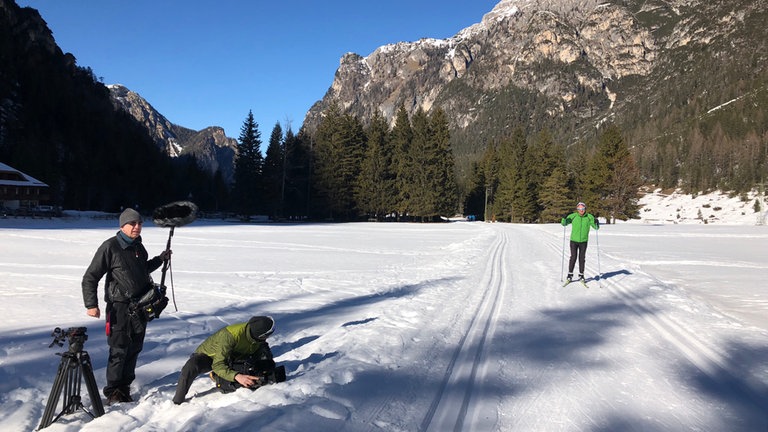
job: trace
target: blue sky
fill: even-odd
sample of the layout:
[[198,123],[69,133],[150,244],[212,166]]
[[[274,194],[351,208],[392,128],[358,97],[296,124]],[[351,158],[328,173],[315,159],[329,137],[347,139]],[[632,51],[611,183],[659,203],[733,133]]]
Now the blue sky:
[[17,0],[18,5],[36,8],[50,28],[59,48],[76,56],[78,65],[91,68],[104,84],[122,84],[141,95],[173,123],[196,130],[215,125],[223,127],[228,137],[237,138],[249,110],[253,111],[263,142],[267,141],[275,124],[279,122],[285,131],[288,123],[296,133],[312,104],[322,98],[332,83],[340,58],[349,51],[366,56],[380,46],[401,41],[414,41],[425,37],[446,38],[477,22],[497,4],[499,0],[392,0],[388,1],[342,0],[337,1],[299,0],[268,1],[223,0],[160,1]]

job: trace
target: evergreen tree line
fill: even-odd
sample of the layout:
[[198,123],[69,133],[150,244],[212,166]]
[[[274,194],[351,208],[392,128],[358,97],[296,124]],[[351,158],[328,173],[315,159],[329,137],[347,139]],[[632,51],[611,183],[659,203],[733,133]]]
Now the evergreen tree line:
[[704,116],[697,117],[692,120],[684,120],[688,109],[672,107],[662,118],[654,117],[631,134],[630,138],[635,144],[639,167],[647,180],[665,188],[679,187],[688,192],[695,193],[717,189],[739,193],[750,191],[768,178],[768,105],[768,91],[766,87],[742,94],[741,98],[734,97],[729,105]]
[[[718,50],[707,50],[692,59],[676,57],[673,70],[666,73],[677,75],[676,79],[650,79],[642,83],[654,97],[640,98],[629,104],[616,120],[621,123],[646,183],[652,183],[664,188],[681,188],[689,194],[718,189],[738,193],[750,191],[768,179],[768,71],[765,67],[765,44],[752,44],[747,47],[728,45],[719,49],[729,54],[725,57],[717,54]],[[764,21],[753,19],[744,31],[764,29]]]
[[301,130],[296,137],[289,128],[284,137],[279,123],[273,128],[264,158],[260,152],[261,141],[260,132],[250,112],[241,129],[232,198],[233,205],[242,215],[266,214],[275,219],[382,220],[389,218],[400,220],[432,220],[444,216],[452,216],[460,210],[447,117],[442,110],[436,110],[430,115],[418,110],[411,119],[403,106],[399,108],[395,124],[390,128],[382,115],[375,115],[366,128],[356,116],[342,113],[338,106],[333,105],[323,113],[324,118],[311,138]]
[[308,215],[309,180],[310,158],[307,152],[309,140],[295,135],[290,128],[284,134],[279,122],[274,125],[264,157],[261,151],[261,133],[250,111],[241,129],[238,141],[238,154],[235,161],[234,183],[228,198],[229,209],[246,217],[263,213],[274,219],[305,219]]
[[471,180],[472,187],[465,201],[466,212],[487,220],[530,223],[535,222],[545,223],[558,221],[565,215],[573,211],[578,200],[587,203],[590,212],[609,221],[624,220],[636,217],[638,212],[637,195],[641,182],[641,177],[619,128],[610,124],[599,135],[596,143],[581,142],[568,148],[554,141],[550,133],[544,130],[529,138],[520,127],[499,142],[488,145],[481,159],[473,165]]
[[312,137],[301,131],[297,137],[289,130],[284,136],[279,123],[273,127],[266,154],[262,159],[260,132],[250,112],[241,130],[232,197],[238,211],[245,215],[266,214],[275,219],[384,220],[430,220],[459,213],[476,215],[480,219],[525,223],[554,222],[573,210],[577,201],[587,202],[592,213],[610,220],[636,218],[638,210],[637,202],[641,176],[620,129],[615,125],[606,126],[592,142],[584,141],[566,148],[545,131],[529,137],[519,127],[509,136],[488,145],[481,159],[473,164],[470,191],[460,197],[455,178],[455,164],[450,144],[449,122],[444,111],[437,109],[429,116],[420,109],[410,117],[404,107],[400,106],[391,129],[382,115],[374,115],[366,127],[357,117],[342,113],[336,104],[323,112],[323,120]]

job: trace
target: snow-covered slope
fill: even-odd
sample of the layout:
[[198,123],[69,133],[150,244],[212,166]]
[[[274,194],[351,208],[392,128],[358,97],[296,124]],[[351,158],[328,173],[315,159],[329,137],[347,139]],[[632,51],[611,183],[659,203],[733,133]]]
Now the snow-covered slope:
[[646,223],[725,224],[747,225],[768,224],[768,213],[765,196],[754,191],[744,195],[735,195],[718,191],[710,193],[693,195],[681,193],[680,191],[664,191],[657,189],[645,194],[638,202],[643,206],[640,212],[641,221]]

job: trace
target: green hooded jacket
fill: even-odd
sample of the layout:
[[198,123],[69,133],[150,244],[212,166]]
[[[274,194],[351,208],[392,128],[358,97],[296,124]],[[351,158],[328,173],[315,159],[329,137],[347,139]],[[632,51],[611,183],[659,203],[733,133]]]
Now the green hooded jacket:
[[231,369],[228,365],[227,359],[244,359],[256,353],[264,342],[254,340],[247,329],[247,322],[234,324],[221,329],[209,337],[197,348],[195,352],[201,354],[205,354],[213,359],[212,366],[213,372],[220,377],[228,381],[235,381],[235,376],[237,372]]
[[599,225],[592,214],[586,213],[582,216],[577,212],[573,212],[561,220],[561,224],[565,226],[572,223],[572,228],[570,240],[579,243],[583,243],[588,242],[590,226],[597,230],[599,229]]

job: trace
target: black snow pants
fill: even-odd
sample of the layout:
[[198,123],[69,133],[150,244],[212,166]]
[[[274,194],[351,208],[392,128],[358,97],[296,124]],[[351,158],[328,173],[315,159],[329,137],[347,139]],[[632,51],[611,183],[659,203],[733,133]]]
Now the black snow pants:
[[577,257],[578,255],[579,267],[579,274],[582,275],[584,274],[585,266],[585,257],[587,246],[587,242],[580,242],[570,241],[570,252],[571,254],[569,260],[568,274],[572,276],[575,265]]
[[172,401],[176,404],[181,404],[185,399],[187,393],[192,384],[193,381],[198,375],[212,371],[212,367],[213,359],[205,354],[193,353],[183,367],[180,374],[175,395]]

